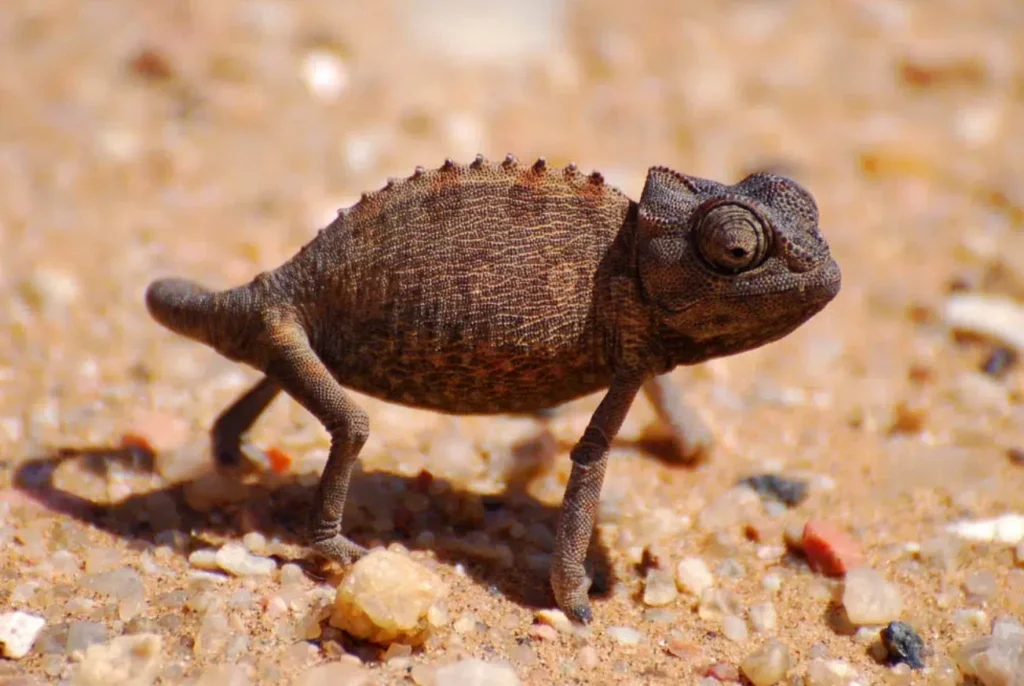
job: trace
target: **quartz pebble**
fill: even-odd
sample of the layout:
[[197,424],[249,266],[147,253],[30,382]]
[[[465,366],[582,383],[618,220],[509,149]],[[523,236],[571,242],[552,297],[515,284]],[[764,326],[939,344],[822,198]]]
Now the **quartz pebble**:
[[560,632],[569,633],[573,632],[573,627],[572,623],[562,611],[557,609],[543,609],[536,612],[536,617],[538,621],[551,626]]
[[478,659],[472,658],[439,667],[435,674],[435,683],[439,686],[449,684],[458,684],[458,686],[518,686],[520,682],[512,667],[506,663],[489,662]]
[[703,559],[695,557],[681,559],[676,568],[676,584],[679,590],[700,598],[704,592],[714,584],[714,576]]
[[770,602],[764,602],[752,605],[749,610],[749,617],[751,626],[757,633],[768,634],[774,632],[777,627],[777,612],[774,605]]
[[107,643],[92,645],[86,650],[84,659],[78,667],[74,683],[78,686],[109,686],[113,684],[151,684],[161,669],[161,637],[156,634],[136,634],[117,637]]
[[889,661],[893,664],[905,664],[914,669],[923,669],[924,642],[914,629],[908,624],[901,622],[891,622],[881,633],[882,644],[886,649]]
[[1001,620],[995,623],[991,635],[972,640],[959,648],[955,653],[954,657],[962,673],[966,676],[973,676],[984,686],[1024,686],[1024,627],[1014,621]]
[[637,630],[629,627],[615,626],[611,626],[606,629],[606,633],[619,644],[629,646],[636,646],[641,642],[642,634]]
[[808,560],[811,569],[829,576],[841,576],[851,569],[863,563],[864,558],[859,543],[847,534],[825,522],[810,519],[804,527],[801,540],[802,548]]
[[0,654],[7,658],[19,659],[27,655],[45,624],[45,619],[39,616],[23,612],[16,611],[0,614]]
[[806,686],[853,686],[859,683],[858,679],[859,675],[851,665],[842,660],[818,658],[811,661],[808,667],[805,682]]
[[239,543],[227,543],[218,550],[215,557],[217,567],[235,576],[263,576],[273,573],[277,565],[273,559],[254,555],[248,551],[244,545]]
[[85,651],[89,646],[106,641],[108,637],[108,632],[106,627],[102,624],[97,622],[80,621],[69,624],[67,635],[66,646],[68,654],[80,651]]
[[352,566],[338,588],[329,624],[350,633],[354,637],[382,644],[397,642],[419,645],[427,638],[432,627],[428,615],[430,610],[447,592],[446,586],[437,574],[417,563],[408,556],[387,550],[376,549],[364,556]]
[[1024,540],[1024,515],[1013,513],[1009,513],[994,518],[973,520],[961,520],[948,526],[947,531],[967,540],[1004,543],[1004,544],[1015,545]]
[[748,628],[746,623],[741,617],[734,615],[727,615],[722,618],[722,632],[725,637],[734,642],[741,642],[746,640],[748,636]]
[[667,605],[675,600],[678,594],[673,572],[669,569],[653,567],[646,572],[643,600],[645,605],[655,607]]
[[964,589],[968,595],[978,600],[984,601],[990,599],[997,589],[997,581],[994,575],[988,571],[979,571],[969,574],[964,582]]
[[846,576],[842,598],[842,602],[851,623],[857,626],[885,624],[898,619],[903,607],[902,597],[898,587],[885,579],[881,573],[871,569],[863,567],[851,570]]
[[740,672],[755,686],[772,686],[783,679],[791,667],[791,658],[787,646],[777,639],[770,639],[755,651],[744,658],[740,664]]
[[957,330],[968,331],[994,338],[1010,345],[1019,350],[1024,350],[1024,306],[1007,296],[976,293],[956,293],[947,300],[944,315],[945,320],[950,327]]

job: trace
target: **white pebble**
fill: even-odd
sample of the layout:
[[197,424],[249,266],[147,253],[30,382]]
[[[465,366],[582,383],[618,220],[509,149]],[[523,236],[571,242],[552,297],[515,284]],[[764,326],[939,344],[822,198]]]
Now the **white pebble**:
[[306,55],[302,64],[302,74],[303,80],[311,93],[320,100],[329,101],[335,100],[345,90],[349,81],[349,74],[345,64],[338,56],[331,52],[324,50],[315,50]]
[[227,543],[216,552],[216,563],[219,568],[236,576],[259,576],[271,574],[276,568],[274,559],[253,555],[247,551],[243,545],[238,543]]
[[606,633],[615,641],[622,645],[631,646],[635,646],[639,644],[642,638],[642,634],[635,629],[627,627],[617,626],[611,626],[606,629]]
[[653,607],[664,606],[675,600],[678,594],[672,570],[657,568],[650,568],[646,574],[643,601],[645,605]]
[[947,526],[947,530],[962,538],[979,541],[992,541],[1000,543],[1015,545],[1024,540],[1024,515],[1013,513],[1009,513],[994,518],[975,520],[963,520]]
[[740,664],[740,670],[754,686],[772,686],[782,680],[790,668],[792,662],[787,646],[777,639],[770,639],[756,651],[748,655]]
[[676,570],[676,583],[680,591],[699,597],[714,584],[714,577],[703,559],[695,557],[689,557],[681,560],[678,564]]
[[762,580],[762,588],[769,593],[778,593],[781,589],[783,581],[781,575],[773,572],[765,575]]
[[1024,308],[1010,297],[973,293],[956,293],[947,300],[944,317],[948,325],[952,328],[986,335],[1000,340],[1013,346],[1019,350],[1024,350]]
[[858,674],[852,666],[842,660],[832,660],[819,658],[812,661],[808,668],[805,682],[807,686],[852,686],[858,683]]
[[188,555],[188,561],[191,566],[197,569],[211,571],[219,569],[216,559],[217,555],[217,550],[213,548],[197,549]]
[[722,620],[722,632],[725,637],[734,642],[741,642],[746,640],[748,636],[748,630],[746,622],[740,617],[735,615],[726,615]]
[[851,623],[857,626],[883,624],[899,619],[902,609],[902,598],[899,588],[885,579],[882,574],[869,568],[854,568],[847,573],[842,598],[843,605]]
[[753,628],[756,632],[764,634],[774,632],[777,626],[777,612],[774,606],[770,601],[753,605],[749,610],[750,622]]
[[16,611],[0,614],[0,651],[5,658],[19,659],[27,655],[40,632],[45,624],[44,618],[33,614]]
[[249,532],[244,535],[242,541],[248,551],[254,554],[261,555],[265,553],[267,541],[264,535],[258,532]]

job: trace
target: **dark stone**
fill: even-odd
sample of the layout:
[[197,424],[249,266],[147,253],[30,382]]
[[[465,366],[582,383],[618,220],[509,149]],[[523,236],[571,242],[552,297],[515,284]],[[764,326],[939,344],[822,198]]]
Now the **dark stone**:
[[925,646],[923,640],[911,626],[903,622],[891,622],[881,633],[882,642],[888,653],[890,664],[896,664],[905,663],[913,669],[924,669],[923,654]]
[[981,369],[987,375],[998,378],[1004,376],[1008,370],[1014,366],[1017,360],[1017,355],[1015,351],[1011,349],[1003,347],[996,347],[990,353],[984,362]]
[[772,499],[781,502],[790,507],[796,506],[805,500],[808,495],[808,486],[806,481],[784,477],[776,474],[763,474],[748,477],[740,481],[739,485],[746,485],[755,491],[763,499]]

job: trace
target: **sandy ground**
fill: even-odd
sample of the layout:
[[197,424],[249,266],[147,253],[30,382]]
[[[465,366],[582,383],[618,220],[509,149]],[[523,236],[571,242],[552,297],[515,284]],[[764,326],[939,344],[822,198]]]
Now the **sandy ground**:
[[[792,652],[796,685],[814,657],[846,660],[863,683],[957,683],[950,656],[1004,615],[1024,619],[1024,576],[1008,544],[957,543],[944,530],[950,522],[1024,511],[1024,468],[1011,451],[1024,446],[1024,377],[1018,364],[992,370],[993,342],[951,333],[942,316],[949,294],[968,290],[1024,298],[1024,10],[1018,1],[803,0],[493,3],[489,17],[452,2],[356,2],[50,0],[7,3],[0,18],[0,447],[0,608],[44,615],[44,634],[28,657],[0,662],[0,682],[55,683],[70,676],[82,654],[67,650],[59,631],[93,621],[104,638],[144,630],[162,634],[161,681],[168,684],[227,673],[261,683],[284,682],[347,651],[363,662],[372,683],[407,683],[410,669],[472,657],[509,660],[523,683],[697,683],[714,662],[736,666],[765,636],[729,639],[684,596],[653,615],[642,603],[641,553],[647,546],[669,561],[700,555],[743,608],[770,600],[779,614],[775,634]],[[230,491],[236,503],[210,505],[194,471],[209,469],[205,432],[213,417],[256,376],[156,326],[143,309],[142,292],[151,277],[181,273],[216,288],[234,285],[282,262],[359,193],[449,157],[468,162],[478,152],[597,169],[635,198],[650,164],[731,182],[756,169],[782,169],[810,187],[820,204],[823,230],[844,273],[843,292],[824,312],[780,343],[674,374],[717,438],[711,458],[694,468],[660,460],[652,409],[638,401],[613,453],[593,564],[605,573],[589,638],[530,636],[535,611],[552,603],[536,561],[549,546],[572,446],[597,398],[567,406],[544,428],[532,419],[440,417],[360,398],[373,423],[346,526],[364,544],[400,542],[448,582],[450,623],[412,657],[383,662],[381,651],[346,639],[297,642],[292,631],[303,610],[266,611],[280,582],[230,577],[215,587],[236,642],[207,650],[196,645],[206,602],[186,560],[188,551],[262,532],[276,547],[279,561],[302,558],[300,527],[313,477],[274,477]],[[836,584],[809,570],[799,555],[765,552],[809,518],[829,521],[858,539],[870,564],[900,586],[907,620],[929,645],[928,671],[909,676],[880,663],[871,635],[852,636],[834,619]],[[701,523],[738,478],[770,470],[804,477],[811,497],[794,509]],[[255,446],[278,446],[312,469],[323,459],[327,437],[309,415],[283,398],[251,435]],[[142,606],[125,608],[88,585],[91,575],[121,568],[135,570],[143,584]],[[423,511],[392,514],[423,469],[443,483]],[[126,434],[145,437],[158,453],[120,449]],[[511,568],[487,558],[486,548],[501,544],[515,555]],[[615,626],[640,631],[638,646],[615,641]],[[665,648],[672,641],[692,644],[680,657]],[[782,578],[779,591],[764,588],[767,574]],[[303,593],[325,585],[306,575]]]

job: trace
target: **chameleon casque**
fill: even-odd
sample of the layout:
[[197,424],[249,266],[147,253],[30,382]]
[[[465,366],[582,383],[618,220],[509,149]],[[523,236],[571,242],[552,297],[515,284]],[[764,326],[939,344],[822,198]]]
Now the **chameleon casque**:
[[657,167],[650,169],[638,204],[607,184],[599,173],[583,174],[574,165],[553,169],[542,160],[526,166],[510,155],[496,164],[479,156],[467,166],[450,161],[362,196],[286,263],[237,288],[216,293],[183,279],[158,279],[147,288],[146,302],[151,315],[166,327],[264,373],[265,377],[221,414],[211,431],[215,458],[223,469],[242,464],[241,437],[281,389],[310,411],[331,435],[329,457],[312,505],[308,537],[313,549],[333,560],[349,564],[366,551],[342,535],[342,513],[354,464],[369,432],[368,415],[352,401],[345,388],[404,405],[455,414],[533,413],[606,388],[604,396],[571,454],[572,470],[563,499],[550,578],[557,603],[572,619],[586,622],[591,616],[584,560],[592,532],[610,445],[641,388],[654,403],[671,426],[682,403],[661,376],[676,367],[753,349],[785,336],[822,309],[840,291],[841,273],[818,229],[818,211],[812,196],[795,182],[776,174],[756,173],[731,186]]

